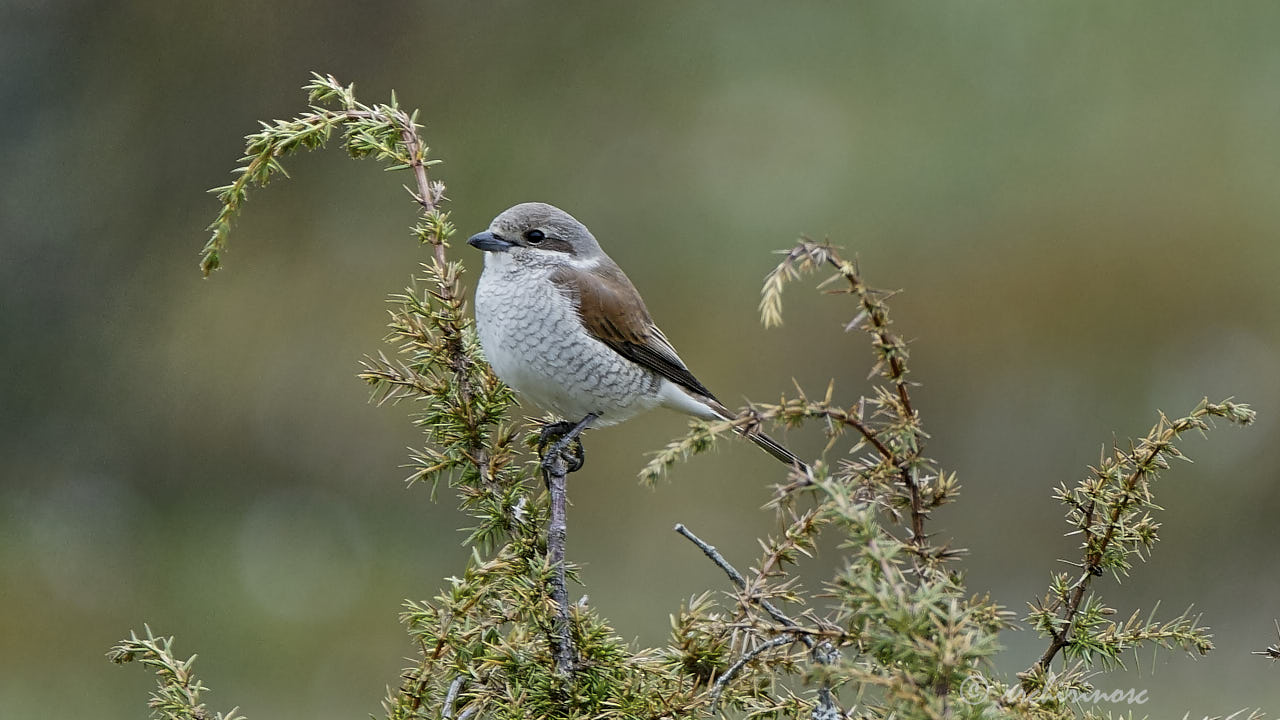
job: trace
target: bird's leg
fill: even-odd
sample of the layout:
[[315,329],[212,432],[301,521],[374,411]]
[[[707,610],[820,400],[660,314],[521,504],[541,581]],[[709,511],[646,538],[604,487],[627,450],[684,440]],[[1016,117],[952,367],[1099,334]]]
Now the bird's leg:
[[[544,425],[540,432],[538,447],[544,469],[550,471],[549,464],[562,455],[566,463],[566,473],[576,472],[583,466],[585,459],[585,451],[579,437],[580,433],[593,421],[598,418],[598,413],[589,413],[578,422],[561,421]],[[573,450],[565,454],[572,446]],[[552,443],[551,438],[558,438]]]

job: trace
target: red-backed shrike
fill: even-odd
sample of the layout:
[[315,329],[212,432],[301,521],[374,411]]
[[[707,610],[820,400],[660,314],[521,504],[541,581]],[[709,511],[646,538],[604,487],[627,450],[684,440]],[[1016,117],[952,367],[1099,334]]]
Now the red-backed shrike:
[[[583,224],[564,211],[543,203],[522,203],[503,212],[494,219],[487,230],[471,237],[467,243],[485,252],[485,264],[476,290],[475,311],[479,336],[485,355],[500,379],[534,402],[570,422],[584,421],[586,426],[607,426],[659,405],[700,418],[730,420],[735,417],[689,370],[659,328],[654,324],[638,291]],[[773,439],[753,428],[741,434],[787,465],[806,467],[796,456]]]

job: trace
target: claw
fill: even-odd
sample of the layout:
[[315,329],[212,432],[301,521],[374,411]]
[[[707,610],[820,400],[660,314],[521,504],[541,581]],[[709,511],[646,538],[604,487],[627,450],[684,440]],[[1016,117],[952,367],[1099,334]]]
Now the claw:
[[550,423],[543,425],[540,431],[538,445],[537,445],[539,456],[544,457],[546,453],[547,446],[554,439],[562,437],[568,433],[574,426],[574,423],[566,421],[557,421],[559,422]]
[[572,444],[566,448],[566,452],[564,456],[566,463],[566,473],[572,473],[578,471],[585,464],[585,448],[580,438],[575,437]]
[[[566,462],[566,474],[580,470],[585,461],[585,449],[578,435],[599,415],[591,413],[576,423],[561,421],[544,425],[540,431],[538,448],[544,470],[550,472],[550,465],[558,456]],[[557,438],[553,443],[551,438]]]

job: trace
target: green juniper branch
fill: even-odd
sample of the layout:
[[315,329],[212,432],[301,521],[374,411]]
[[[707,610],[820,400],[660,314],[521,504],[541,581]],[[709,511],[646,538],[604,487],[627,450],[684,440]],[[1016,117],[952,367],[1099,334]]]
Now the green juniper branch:
[[[246,136],[246,151],[234,173],[237,177],[231,184],[211,189],[223,205],[216,219],[208,228],[211,235],[202,252],[201,270],[207,276],[220,267],[233,219],[242,209],[251,186],[264,187],[275,174],[288,175],[278,158],[301,149],[312,150],[324,148],[335,129],[345,128],[347,152],[354,158],[374,157],[391,163],[387,170],[412,169],[418,189],[412,193],[425,212],[431,214],[444,196],[444,185],[427,181],[426,167],[438,161],[427,160],[427,149],[417,134],[416,112],[409,115],[399,108],[393,92],[391,104],[370,107],[356,100],[353,85],[343,86],[331,75],[313,74],[312,82],[304,86],[311,104],[310,110],[292,119],[261,123],[262,131]],[[437,254],[437,258],[443,266],[443,254]],[[337,103],[337,108],[324,106]]]
[[[1028,621],[1051,641],[1040,659],[1022,675],[1024,687],[1033,688],[1060,650],[1086,660],[1096,654],[1113,661],[1117,653],[1131,646],[1124,635],[1117,635],[1115,627],[1103,620],[1105,609],[1098,603],[1084,602],[1093,579],[1106,573],[1126,576],[1131,568],[1130,557],[1144,558],[1157,540],[1157,526],[1150,513],[1158,509],[1153,500],[1152,484],[1174,459],[1186,459],[1174,443],[1188,431],[1208,432],[1214,417],[1239,425],[1248,425],[1256,418],[1252,408],[1227,400],[1212,404],[1205,398],[1186,416],[1170,421],[1163,413],[1147,435],[1128,450],[1113,449],[1074,489],[1062,484],[1054,494],[1068,508],[1067,519],[1083,537],[1082,573],[1072,582],[1066,574],[1057,574],[1043,602],[1032,606]],[[1185,614],[1155,636],[1203,655],[1213,647],[1206,630]],[[1156,628],[1153,620],[1142,626],[1130,629],[1129,640]]]
[[760,305],[762,322],[767,327],[781,325],[781,295],[786,283],[823,265],[833,266],[838,273],[822,283],[820,288],[842,278],[849,287],[828,292],[855,295],[859,306],[858,314],[846,325],[846,329],[859,328],[871,335],[876,358],[872,371],[893,385],[892,393],[877,387],[874,401],[877,413],[888,420],[879,430],[864,424],[861,402],[858,409],[834,415],[830,409],[808,403],[762,407],[760,414],[767,419],[783,416],[790,424],[808,417],[824,416],[854,428],[896,472],[904,489],[909,522],[909,542],[918,552],[924,570],[936,567],[937,549],[929,548],[924,526],[929,510],[949,500],[951,488],[938,483],[929,498],[930,488],[923,486],[921,473],[933,471],[929,461],[921,456],[922,440],[926,437],[909,395],[906,364],[908,353],[905,340],[891,330],[885,293],[871,288],[864,282],[856,262],[845,261],[832,245],[802,239],[765,278]]
[[208,689],[191,673],[196,655],[181,661],[172,653],[173,637],[158,637],[153,634],[150,627],[144,624],[146,638],[141,638],[134,632],[130,631],[130,637],[117,644],[107,654],[108,659],[119,664],[135,662],[154,669],[158,677],[157,688],[152,694],[148,704],[154,717],[164,720],[244,720],[235,707],[229,712],[210,715],[200,698],[201,693]]

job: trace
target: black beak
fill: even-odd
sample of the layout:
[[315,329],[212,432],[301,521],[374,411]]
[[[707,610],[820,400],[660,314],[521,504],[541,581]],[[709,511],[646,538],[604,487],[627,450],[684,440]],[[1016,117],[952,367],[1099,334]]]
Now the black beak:
[[468,244],[483,251],[494,252],[507,252],[514,244],[496,235],[490,231],[485,231],[472,236],[468,241]]

